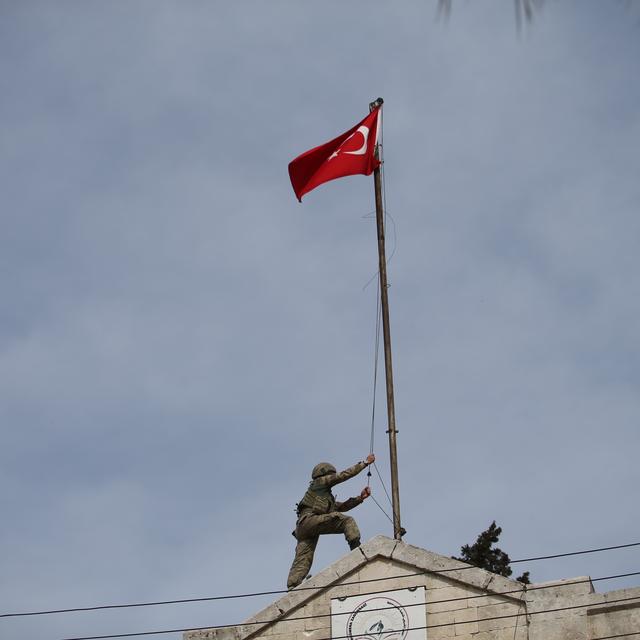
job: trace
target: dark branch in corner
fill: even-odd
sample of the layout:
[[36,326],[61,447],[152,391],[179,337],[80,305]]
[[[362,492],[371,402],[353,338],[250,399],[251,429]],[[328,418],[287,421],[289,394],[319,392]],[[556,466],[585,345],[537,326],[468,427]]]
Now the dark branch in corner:
[[[523,16],[528,23],[532,22],[536,11],[539,11],[544,3],[544,0],[514,0],[516,27],[519,34],[522,28]],[[447,20],[450,16],[453,4],[453,0],[438,0],[438,6],[437,11],[438,17]]]

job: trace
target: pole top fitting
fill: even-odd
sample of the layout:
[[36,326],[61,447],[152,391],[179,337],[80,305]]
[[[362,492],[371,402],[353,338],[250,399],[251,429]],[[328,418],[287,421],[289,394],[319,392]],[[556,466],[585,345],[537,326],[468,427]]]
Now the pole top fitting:
[[384,101],[381,97],[378,97],[377,99],[370,103],[369,108],[370,108],[370,112],[379,107],[381,107]]

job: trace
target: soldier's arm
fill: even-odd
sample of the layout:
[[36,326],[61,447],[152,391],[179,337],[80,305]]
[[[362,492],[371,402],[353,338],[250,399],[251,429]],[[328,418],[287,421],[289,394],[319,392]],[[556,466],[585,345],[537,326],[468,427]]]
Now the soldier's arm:
[[367,498],[371,495],[370,487],[365,487],[359,496],[350,498],[344,502],[336,502],[336,510],[340,512],[344,512],[350,510],[359,505]]
[[368,460],[359,462],[352,466],[338,473],[325,476],[318,478],[324,486],[330,487],[343,482],[359,474],[362,470],[375,461],[375,456],[371,454],[366,458]]
[[336,510],[340,512],[348,511],[361,504],[364,500],[359,496],[357,497],[352,497],[343,502],[336,502]]

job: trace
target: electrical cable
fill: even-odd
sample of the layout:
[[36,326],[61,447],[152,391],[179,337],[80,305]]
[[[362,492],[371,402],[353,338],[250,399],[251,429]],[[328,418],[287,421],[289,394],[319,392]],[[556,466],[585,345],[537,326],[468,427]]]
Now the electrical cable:
[[598,548],[565,553],[519,559],[510,561],[511,564],[518,563],[551,559],[562,557],[574,556],[618,549],[640,546],[640,542],[631,543]]
[[[590,583],[640,575],[640,571],[593,578],[546,585],[532,586],[527,588],[528,592]],[[514,590],[502,591],[493,591],[483,594],[443,599],[430,602],[429,604],[438,604],[489,597],[499,595],[503,596],[522,593],[522,588]],[[364,580],[340,583],[328,588],[337,588],[374,581],[414,577],[431,573],[426,570],[421,572],[395,576],[380,579]],[[203,599],[148,603],[129,605],[121,605],[118,607],[132,607],[171,604],[207,600],[207,597]],[[38,615],[42,614],[92,610],[94,609],[74,609],[68,610],[40,612],[24,614],[8,614],[17,616],[26,615]],[[360,594],[370,596],[388,592],[388,588],[382,590],[365,592]],[[291,620],[302,620],[320,616],[305,616],[288,619]],[[267,621],[261,621],[247,624],[270,624],[278,619]],[[223,625],[223,627],[238,626],[237,624]],[[98,608],[115,608],[106,606]],[[434,589],[424,587],[428,591]],[[297,591],[305,588],[298,587]],[[307,589],[318,589],[316,587]]]
[[[147,631],[135,633],[128,633],[64,638],[60,640],[103,640],[128,637],[144,636],[221,629],[242,626],[279,623],[290,621],[331,616],[331,614],[323,614],[315,616],[301,617],[293,619],[277,619],[265,622],[244,623],[228,625],[223,625]],[[621,598],[599,603],[591,603],[531,611],[526,612],[527,617],[535,615],[587,608],[594,608],[633,601],[640,601],[640,596]],[[519,617],[524,614],[520,613],[514,614],[507,614],[479,619],[434,624],[408,628],[403,631],[413,631],[437,628],[515,618]],[[351,636],[332,636],[318,640],[348,640]],[[410,605],[405,605],[405,608],[412,606],[423,606],[427,603],[418,603]],[[377,609],[369,609],[369,611],[377,611],[396,607],[386,607]],[[349,615],[353,612],[344,612],[336,615]],[[606,640],[604,638],[591,640]],[[639,632],[631,632],[632,635]]]
[[[252,592],[193,598],[178,599],[108,605],[98,605],[86,607],[75,607],[46,610],[0,614],[0,618],[19,617],[113,609],[154,606],[235,599],[272,595],[285,594],[290,591],[286,589]],[[461,571],[478,568],[473,565],[467,565],[462,567],[434,570],[424,570],[406,574],[344,582],[336,586],[343,586],[376,582],[422,575],[438,575],[456,571]],[[640,546],[640,542],[591,549],[515,560],[511,560],[511,564],[528,561],[530,562],[552,558],[566,557]],[[301,585],[296,587],[296,591],[315,591],[325,589],[327,585],[305,587]]]
[[[430,602],[427,604],[440,604],[465,600],[471,600],[496,596],[507,596],[517,594],[521,594],[525,591],[528,592],[549,589],[555,589],[567,586],[574,586],[582,584],[590,584],[596,582],[636,576],[640,575],[640,572],[625,573],[595,578],[558,583],[539,585],[526,585],[526,590],[521,588],[505,591],[490,591],[486,593],[474,595],[467,595],[459,597],[436,600]],[[358,594],[369,596],[383,594],[388,592],[389,588]],[[425,587],[425,591],[430,591],[434,588]],[[335,585],[336,588],[346,583],[342,583],[339,585]],[[415,605],[405,605],[409,607]]]
[[[586,580],[576,581],[565,583],[549,585],[542,585],[538,587],[527,588],[523,585],[521,589],[498,592],[494,591],[488,593],[430,601],[429,603],[415,603],[403,606],[408,608],[425,604],[431,605],[499,596],[503,595],[520,594],[531,591],[553,588],[560,588],[566,586],[573,586],[581,584],[587,584],[598,581],[608,580],[635,575],[640,575],[640,571],[631,573],[615,575]],[[276,618],[269,620],[258,621],[221,625],[214,627],[206,627],[210,629],[217,629],[230,628],[238,626],[252,626],[265,625],[277,623],[283,623],[336,616],[348,615],[352,612],[333,613],[302,616],[298,616],[289,618]],[[382,611],[395,608],[391,606],[389,607],[368,608],[368,611]],[[388,590],[358,594],[362,596],[377,595],[381,593],[387,593]],[[520,601],[520,605],[526,604],[526,601]],[[431,590],[425,587],[426,591]],[[605,603],[595,603],[598,604],[607,604]]]

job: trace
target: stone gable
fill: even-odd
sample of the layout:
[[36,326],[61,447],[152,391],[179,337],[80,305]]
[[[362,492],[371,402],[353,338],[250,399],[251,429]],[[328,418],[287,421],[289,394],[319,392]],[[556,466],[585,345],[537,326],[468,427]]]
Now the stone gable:
[[640,631],[640,588],[596,595],[588,577],[525,587],[520,583],[426,550],[382,536],[377,536],[343,557],[240,625],[223,629],[214,629],[185,633],[185,640],[327,640],[331,637],[331,599],[425,586],[426,630],[419,635],[430,640],[453,638],[463,640],[586,640],[614,634],[606,629]]

